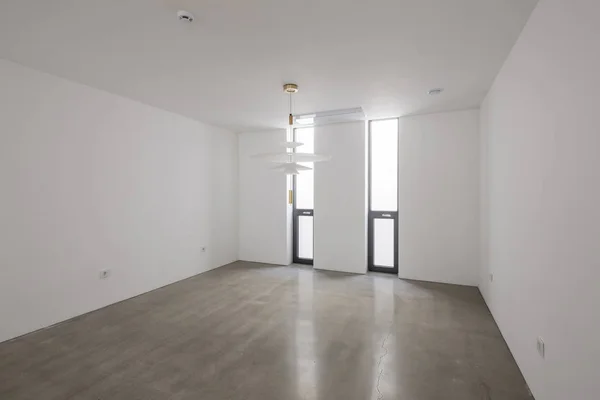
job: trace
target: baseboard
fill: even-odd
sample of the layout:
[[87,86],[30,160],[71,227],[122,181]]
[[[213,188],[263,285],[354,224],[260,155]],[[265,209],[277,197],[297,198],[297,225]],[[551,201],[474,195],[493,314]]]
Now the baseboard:
[[512,351],[504,335],[500,326],[497,322],[490,308],[484,295],[479,286],[476,287],[491,317],[499,331],[501,336],[515,363],[524,380],[528,391],[530,395],[532,400],[535,400],[535,396],[531,390],[524,373]]
[[461,286],[469,287],[478,288],[478,284],[459,283],[454,281],[444,280],[438,280],[418,279],[399,276],[398,277],[399,279],[408,281],[423,282],[442,284]]

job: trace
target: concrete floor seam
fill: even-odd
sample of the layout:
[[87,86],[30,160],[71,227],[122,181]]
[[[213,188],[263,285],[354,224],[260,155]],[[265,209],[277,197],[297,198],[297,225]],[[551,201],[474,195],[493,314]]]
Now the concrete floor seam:
[[384,396],[383,395],[380,390],[380,383],[381,377],[383,374],[384,370],[381,366],[383,359],[388,354],[388,350],[386,346],[385,346],[387,341],[391,335],[393,327],[393,323],[392,323],[388,332],[382,343],[381,348],[386,351],[385,352],[382,356],[381,354],[378,364],[379,374],[378,376],[376,388],[378,393],[378,400],[382,400]]

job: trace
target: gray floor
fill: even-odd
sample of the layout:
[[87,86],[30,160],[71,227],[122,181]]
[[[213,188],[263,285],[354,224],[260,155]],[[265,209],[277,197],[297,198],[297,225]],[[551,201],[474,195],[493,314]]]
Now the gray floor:
[[83,316],[57,326],[0,345],[0,399],[63,400],[67,399],[116,400],[192,399],[197,400],[241,399],[248,400],[340,399],[473,400],[512,400],[529,399],[525,383],[477,289],[450,285],[403,281],[387,275],[357,276],[313,271],[303,267],[277,267],[239,262]]

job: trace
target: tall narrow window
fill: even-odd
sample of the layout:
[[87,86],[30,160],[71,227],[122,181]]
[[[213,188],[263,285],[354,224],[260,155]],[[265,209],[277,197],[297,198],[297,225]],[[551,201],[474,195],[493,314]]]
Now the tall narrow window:
[[[299,263],[313,265],[313,230],[314,208],[314,170],[309,171],[303,171],[298,175],[294,175],[294,240],[293,257],[295,263]],[[294,140],[304,144],[295,151],[301,153],[314,153],[314,128],[308,127],[306,128],[299,128],[294,130]],[[315,163],[300,163],[301,164],[313,168]]]
[[369,125],[369,201],[368,224],[368,268],[372,271],[398,273],[398,162],[398,119],[387,120],[371,121]]

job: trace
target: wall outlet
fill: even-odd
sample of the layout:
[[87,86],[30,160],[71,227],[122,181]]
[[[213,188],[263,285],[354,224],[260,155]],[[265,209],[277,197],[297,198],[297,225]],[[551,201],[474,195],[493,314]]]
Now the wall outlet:
[[493,273],[490,273],[489,276],[490,282],[493,282],[494,278],[494,277]]
[[107,279],[110,275],[110,271],[111,270],[108,269],[100,271],[99,276],[100,279]]
[[539,354],[542,358],[545,358],[545,344],[543,340],[543,338],[539,337],[537,339],[537,350]]
[[202,252],[206,252],[206,247],[202,247],[201,250]]

